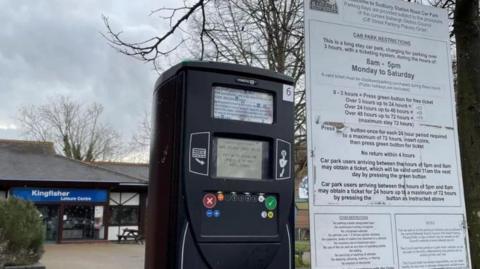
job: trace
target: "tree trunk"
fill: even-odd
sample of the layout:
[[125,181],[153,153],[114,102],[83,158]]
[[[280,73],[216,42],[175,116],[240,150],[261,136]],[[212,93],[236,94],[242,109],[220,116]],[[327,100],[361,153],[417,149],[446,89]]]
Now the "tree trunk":
[[461,153],[466,206],[469,230],[471,255],[472,261],[472,268],[480,268],[480,154],[480,37],[479,4],[479,0],[457,0],[454,21],[454,30],[456,39],[457,59],[457,75],[458,113],[459,137]]

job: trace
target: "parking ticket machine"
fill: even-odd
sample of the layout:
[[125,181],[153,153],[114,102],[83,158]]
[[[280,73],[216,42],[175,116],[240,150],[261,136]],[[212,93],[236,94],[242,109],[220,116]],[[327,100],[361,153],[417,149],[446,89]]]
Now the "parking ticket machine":
[[294,187],[293,165],[294,107],[293,82],[289,77],[266,70],[237,65],[206,62],[183,62],[164,72],[155,85],[153,108],[153,127],[147,216],[146,269],[294,269],[293,207]]

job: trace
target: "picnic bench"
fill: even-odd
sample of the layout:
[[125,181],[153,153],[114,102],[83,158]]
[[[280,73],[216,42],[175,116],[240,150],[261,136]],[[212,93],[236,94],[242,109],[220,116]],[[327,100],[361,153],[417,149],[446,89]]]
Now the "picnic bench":
[[117,235],[118,239],[118,241],[120,244],[122,240],[126,242],[126,241],[133,240],[138,244],[139,243],[143,244],[144,242],[144,236],[138,231],[140,230],[132,229],[125,228],[127,229],[123,229],[123,231],[121,235]]

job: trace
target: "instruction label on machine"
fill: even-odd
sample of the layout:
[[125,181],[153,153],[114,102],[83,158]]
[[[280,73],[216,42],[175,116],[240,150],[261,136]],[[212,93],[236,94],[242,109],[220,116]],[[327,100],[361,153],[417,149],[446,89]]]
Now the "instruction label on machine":
[[458,140],[447,11],[441,9],[398,1],[376,0],[309,0],[305,2],[306,69],[309,164],[309,192],[312,262],[312,269],[339,268],[364,269],[385,268],[471,268],[470,262]]

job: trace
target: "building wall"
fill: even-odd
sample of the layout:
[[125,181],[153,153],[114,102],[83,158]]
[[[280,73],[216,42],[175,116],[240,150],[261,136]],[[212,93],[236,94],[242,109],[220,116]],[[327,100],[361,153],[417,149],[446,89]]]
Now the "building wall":
[[[140,194],[135,192],[111,192],[110,194],[109,207],[119,207],[123,206],[138,207],[139,221],[140,219]],[[139,225],[108,225],[108,240],[118,240],[118,235],[122,234],[124,229],[134,229],[139,230]]]
[[0,189],[0,200],[8,198],[7,197],[7,192],[5,191],[1,191]]
[[296,240],[304,241],[309,239],[309,234],[310,230],[309,225],[309,211],[304,209],[300,209],[302,210],[297,210],[297,212],[295,220],[295,234]]
[[298,210],[295,222],[295,227],[298,228],[305,229],[309,229],[309,211],[307,210]]

